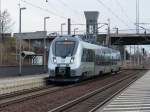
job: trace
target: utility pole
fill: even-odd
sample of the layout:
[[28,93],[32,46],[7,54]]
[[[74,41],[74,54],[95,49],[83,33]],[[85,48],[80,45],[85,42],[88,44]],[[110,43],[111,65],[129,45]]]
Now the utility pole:
[[2,34],[1,36],[2,30],[2,23],[1,25],[2,21],[2,16],[1,12],[2,14],[1,8],[2,10],[1,5],[1,0],[0,1],[0,40],[2,38]]
[[136,0],[136,34],[139,34],[139,0]]
[[71,20],[72,19],[68,18],[68,35],[71,35]]
[[131,48],[131,44],[130,46],[130,66],[132,66],[132,57]]
[[136,55],[135,46],[134,44],[134,57],[133,62],[134,60],[134,66],[136,66],[136,58],[135,53]]
[[19,42],[19,75],[23,74],[22,73],[22,65],[21,52],[22,51],[21,48],[22,44],[21,33],[21,14],[22,10],[23,10],[27,9],[24,7],[20,8],[20,3],[19,5],[19,35],[20,33]]
[[46,20],[50,18],[51,17],[44,17],[44,30],[46,33],[45,32],[44,43],[44,70],[46,73],[46,40],[47,36],[46,25]]
[[137,45],[137,54],[138,52],[137,58],[137,62],[138,60],[137,65],[140,65],[140,56],[139,45]]
[[126,67],[126,46],[124,46],[124,64]]
[[[3,9],[1,7],[1,2],[2,4],[1,0],[0,1],[0,43],[2,43],[2,13],[1,15],[2,11],[1,9]],[[3,53],[2,50],[2,46],[0,46],[0,61],[2,65],[2,56],[3,58],[2,53]]]
[[111,41],[110,32],[110,19],[108,17],[108,26],[107,31],[106,44],[108,47],[111,45]]
[[0,1],[0,40],[2,37],[2,33],[1,35],[2,31],[2,8],[1,5],[2,7],[1,3],[2,4],[1,0]]

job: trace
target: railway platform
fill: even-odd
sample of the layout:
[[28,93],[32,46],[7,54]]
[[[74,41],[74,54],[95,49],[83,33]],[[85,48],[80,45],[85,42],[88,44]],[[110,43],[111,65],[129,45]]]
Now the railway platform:
[[48,74],[39,74],[37,75],[33,75],[23,76],[4,78],[0,78],[0,95],[7,94],[19,91],[30,89],[38,87],[41,87],[46,85],[46,79],[48,76]]
[[150,112],[150,71],[148,72],[143,76],[135,82],[132,84],[118,95],[111,100],[96,111],[97,112]]

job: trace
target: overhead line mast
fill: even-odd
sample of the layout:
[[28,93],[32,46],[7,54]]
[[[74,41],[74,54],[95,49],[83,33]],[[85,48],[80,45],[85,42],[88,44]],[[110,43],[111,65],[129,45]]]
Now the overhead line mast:
[[139,34],[139,0],[136,0],[136,33]]

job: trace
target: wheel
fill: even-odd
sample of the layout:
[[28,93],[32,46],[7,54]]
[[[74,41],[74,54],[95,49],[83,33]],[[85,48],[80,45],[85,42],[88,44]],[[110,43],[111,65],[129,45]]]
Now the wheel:
[[115,71],[115,74],[119,73],[117,72],[119,71]]
[[103,74],[103,72],[101,70],[99,73],[99,76],[102,76]]
[[85,73],[82,73],[80,80],[80,81],[85,80]]
[[112,68],[111,71],[112,74],[114,72]]
[[121,69],[121,68],[120,66],[118,71],[122,70]]

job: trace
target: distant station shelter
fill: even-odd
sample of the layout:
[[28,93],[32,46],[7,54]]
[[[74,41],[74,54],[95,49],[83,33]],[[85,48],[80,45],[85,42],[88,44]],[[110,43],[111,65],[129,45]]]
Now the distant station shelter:
[[19,33],[15,33],[14,35],[16,38],[18,42],[21,38],[23,41],[29,42],[28,43],[30,47],[43,48],[44,46],[44,38],[46,38],[46,48],[49,48],[49,46],[51,42],[56,36],[55,35],[51,36],[52,35],[46,35],[48,34],[44,31],[39,31],[35,32],[29,32]]
[[[39,31],[35,32],[30,32],[20,33],[16,33],[15,32],[14,37],[16,37],[16,41],[17,53],[19,57],[19,52],[20,46],[19,48],[20,42],[20,38],[21,40],[21,46],[22,56],[24,61],[27,62],[28,59],[30,64],[31,62],[32,64],[33,65],[41,65],[43,63],[43,59],[44,55],[43,53],[45,49],[46,49],[47,53],[46,51],[46,56],[47,56],[48,56],[48,53],[51,42],[57,35],[47,35],[47,32],[43,31]],[[46,47],[44,45],[44,38],[46,41]],[[33,51],[34,53],[34,54],[32,53]],[[46,58],[47,59],[49,57],[47,57]],[[29,60],[31,59],[32,61]]]

